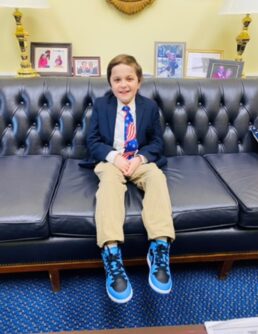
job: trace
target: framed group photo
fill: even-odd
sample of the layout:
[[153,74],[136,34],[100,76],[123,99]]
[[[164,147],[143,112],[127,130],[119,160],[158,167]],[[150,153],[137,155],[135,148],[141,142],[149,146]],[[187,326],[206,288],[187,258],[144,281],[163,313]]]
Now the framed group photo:
[[207,75],[208,78],[219,79],[224,79],[241,78],[243,70],[243,67],[244,63],[240,61],[223,60],[219,60],[211,59],[209,61]]
[[72,48],[71,43],[49,43],[31,42],[31,62],[33,67],[40,75],[45,76],[70,76],[72,73],[71,68],[72,70],[71,62]]
[[100,57],[73,57],[73,75],[76,76],[84,77],[93,76],[97,77],[101,75],[100,62]]
[[193,49],[189,49],[187,50],[186,51],[186,63],[185,76],[191,78],[206,78],[208,69],[209,61],[209,59],[213,59],[220,60],[223,58],[223,50],[209,50]]
[[185,52],[185,48],[186,42],[155,42],[155,77],[172,78],[182,78],[184,75],[184,66]]

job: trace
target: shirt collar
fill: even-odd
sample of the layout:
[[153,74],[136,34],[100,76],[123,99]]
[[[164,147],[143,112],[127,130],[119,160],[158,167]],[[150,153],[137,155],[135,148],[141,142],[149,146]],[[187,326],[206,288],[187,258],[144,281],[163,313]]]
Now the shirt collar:
[[[135,98],[126,106],[129,106],[131,110],[135,110]],[[117,100],[118,106],[118,110],[122,110],[122,108],[126,105],[124,104],[119,100]]]

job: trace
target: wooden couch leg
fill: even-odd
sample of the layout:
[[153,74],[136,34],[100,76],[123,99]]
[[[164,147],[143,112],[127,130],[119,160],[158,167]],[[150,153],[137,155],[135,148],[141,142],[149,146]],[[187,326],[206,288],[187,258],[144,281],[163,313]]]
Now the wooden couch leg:
[[60,274],[59,270],[50,270],[49,272],[49,276],[52,288],[53,291],[56,292],[60,291]]
[[234,260],[227,260],[223,262],[220,270],[219,277],[221,279],[225,279],[227,276],[233,265]]

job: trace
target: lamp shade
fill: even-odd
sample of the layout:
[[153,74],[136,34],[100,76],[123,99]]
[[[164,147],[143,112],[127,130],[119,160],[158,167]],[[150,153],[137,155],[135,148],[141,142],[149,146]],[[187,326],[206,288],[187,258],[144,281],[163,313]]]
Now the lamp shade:
[[48,0],[0,0],[0,7],[4,7],[19,8],[48,8],[49,6]]
[[219,14],[224,15],[243,14],[249,14],[258,13],[258,0],[224,0],[224,1],[221,8],[219,12]]

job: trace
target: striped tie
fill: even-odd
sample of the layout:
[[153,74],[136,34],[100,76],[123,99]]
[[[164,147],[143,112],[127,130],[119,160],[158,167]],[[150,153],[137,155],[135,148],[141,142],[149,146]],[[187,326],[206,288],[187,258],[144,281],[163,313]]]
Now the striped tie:
[[135,154],[138,149],[138,142],[136,138],[136,129],[132,114],[130,112],[130,107],[126,106],[125,106],[121,109],[125,112],[124,125],[124,150],[123,157],[124,157],[129,160],[134,157]]

